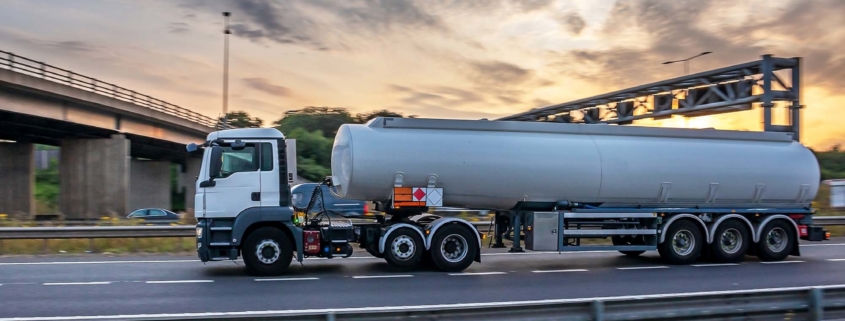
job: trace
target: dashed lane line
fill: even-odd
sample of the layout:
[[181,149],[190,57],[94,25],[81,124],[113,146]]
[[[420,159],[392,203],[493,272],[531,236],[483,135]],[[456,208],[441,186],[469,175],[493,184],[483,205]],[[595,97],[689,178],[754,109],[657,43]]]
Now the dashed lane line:
[[615,269],[622,270],[635,270],[654,269],[667,269],[670,267],[666,266],[639,266],[635,267],[619,267]]
[[405,278],[414,277],[414,275],[405,274],[403,275],[369,275],[353,276],[353,279],[368,279],[387,278]]
[[62,286],[83,285],[108,285],[112,283],[113,282],[102,281],[98,281],[100,282],[75,282],[53,283],[44,283],[41,285],[48,286]]
[[827,261],[836,262],[841,262],[845,261],[845,259],[827,259]]
[[464,272],[462,273],[450,273],[447,275],[454,276],[475,276],[494,275],[499,275],[508,274],[505,272]]
[[215,281],[213,280],[165,280],[163,281],[147,281],[144,283],[149,284],[173,284],[192,283],[212,283]]
[[303,277],[299,278],[264,278],[254,279],[254,281],[261,282],[265,282],[284,281],[298,281],[315,280],[319,280],[319,278],[315,277]]
[[561,273],[580,272],[586,272],[589,270],[585,269],[564,269],[562,270],[535,270],[531,272],[536,273]]
[[715,263],[711,264],[694,264],[690,266],[697,267],[716,267],[731,266],[735,266],[740,265],[737,263]]
[[805,261],[797,260],[792,260],[790,261],[780,261],[764,262],[760,262],[758,263],[765,264],[781,264],[800,263],[805,263]]

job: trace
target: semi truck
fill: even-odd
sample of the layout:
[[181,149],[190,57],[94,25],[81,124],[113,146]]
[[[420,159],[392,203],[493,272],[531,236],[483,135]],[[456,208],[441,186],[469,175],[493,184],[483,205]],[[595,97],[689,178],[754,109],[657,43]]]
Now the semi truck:
[[515,235],[512,250],[553,252],[611,250],[634,256],[654,250],[670,264],[688,264],[703,258],[733,264],[752,254],[767,262],[800,255],[799,240],[824,241],[830,233],[811,223],[815,210],[810,206],[819,189],[820,169],[813,153],[786,133],[537,122],[430,119],[378,117],[365,124],[343,124],[336,133],[331,156],[331,175],[322,182],[335,197],[373,202],[376,215],[365,223],[331,217],[319,208],[324,189],[316,188],[305,209],[291,204],[289,157],[284,134],[273,128],[228,129],[210,133],[202,145],[188,144],[187,151],[204,155],[197,183],[197,252],[202,262],[243,258],[249,272],[256,275],[277,275],[285,273],[294,258],[300,263],[307,257],[339,258],[352,256],[353,243],[397,269],[413,269],[423,265],[450,272],[462,271],[481,259],[483,233],[464,219],[427,214],[430,208],[455,207],[506,213]]

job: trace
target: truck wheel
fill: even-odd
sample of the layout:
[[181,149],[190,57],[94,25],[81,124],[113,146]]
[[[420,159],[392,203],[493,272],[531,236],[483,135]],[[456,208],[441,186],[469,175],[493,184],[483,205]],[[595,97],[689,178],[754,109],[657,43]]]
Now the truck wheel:
[[695,223],[689,220],[683,219],[675,222],[669,227],[663,243],[658,245],[658,249],[661,256],[664,260],[671,264],[689,264],[695,262],[698,258],[705,242],[702,233],[699,228]]
[[713,241],[709,247],[709,255],[716,261],[722,263],[735,263],[740,262],[744,259],[751,241],[747,227],[742,221],[735,219],[728,219],[720,224],[715,232]]
[[760,235],[760,239],[757,245],[757,256],[763,261],[779,261],[785,259],[792,252],[795,242],[794,228],[787,222],[781,219],[777,219],[768,223],[763,229]]
[[[613,236],[611,238],[613,246],[632,245],[645,245],[645,242],[642,236],[633,237],[631,236]],[[646,251],[618,251],[627,256],[632,257],[636,257],[644,253]]]
[[366,251],[371,255],[377,258],[382,258],[383,254],[378,252],[378,244],[374,242],[370,243],[365,246]]
[[478,246],[474,235],[467,227],[456,224],[450,224],[440,228],[436,233],[432,241],[430,249],[430,255],[432,263],[440,270],[448,272],[459,272],[464,270],[470,266],[475,258],[478,250]]
[[252,232],[245,241],[242,252],[245,264],[249,273],[253,275],[263,276],[278,275],[284,273],[288,269],[292,259],[293,253],[292,246],[286,235],[279,229],[272,227],[262,227]]
[[385,243],[385,247],[383,255],[388,264],[396,268],[405,270],[417,267],[425,249],[423,241],[417,232],[409,228],[403,227],[395,230],[391,233]]

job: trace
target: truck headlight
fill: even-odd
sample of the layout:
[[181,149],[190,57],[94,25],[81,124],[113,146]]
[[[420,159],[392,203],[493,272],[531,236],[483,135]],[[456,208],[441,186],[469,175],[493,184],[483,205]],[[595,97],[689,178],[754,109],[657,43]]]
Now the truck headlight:
[[198,238],[202,238],[202,235],[203,231],[202,227],[197,227],[196,230],[196,237]]

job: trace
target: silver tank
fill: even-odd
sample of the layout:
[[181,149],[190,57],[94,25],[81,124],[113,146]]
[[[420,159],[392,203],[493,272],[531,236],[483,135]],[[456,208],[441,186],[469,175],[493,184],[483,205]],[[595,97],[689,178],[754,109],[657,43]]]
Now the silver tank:
[[390,198],[397,172],[402,174],[402,185],[406,187],[425,187],[429,176],[436,175],[436,187],[443,187],[443,206],[483,209],[511,209],[520,201],[545,201],[600,202],[602,206],[713,207],[807,207],[818,192],[820,173],[817,161],[810,150],[783,133],[726,131],[707,129],[678,129],[629,126],[493,121],[384,118],[377,118],[365,125],[348,124],[341,126],[335,139],[332,154],[332,177],[339,197],[380,202]]

